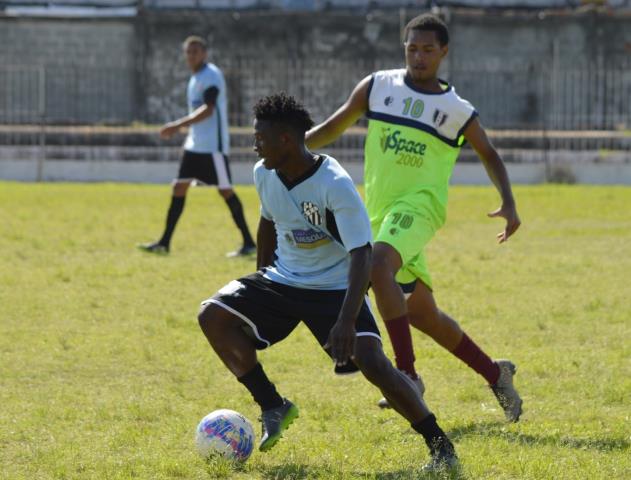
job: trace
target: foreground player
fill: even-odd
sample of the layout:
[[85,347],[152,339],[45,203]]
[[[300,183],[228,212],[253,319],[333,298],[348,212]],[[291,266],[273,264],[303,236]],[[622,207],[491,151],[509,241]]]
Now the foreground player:
[[[463,144],[468,141],[477,152],[502,199],[502,206],[488,216],[506,218],[506,229],[498,235],[499,243],[505,242],[520,225],[506,169],[476,117],[477,113],[470,103],[460,98],[452,87],[437,77],[439,66],[448,51],[448,32],[445,23],[431,15],[421,15],[409,22],[405,29],[405,69],[379,71],[363,79],[355,88],[346,103],[324,122],[306,133],[306,145],[312,149],[317,149],[334,141],[363,115],[367,115],[369,123],[365,146],[365,182],[367,207],[375,239],[371,275],[371,281],[378,307],[392,341],[397,367],[414,379],[422,395],[424,387],[416,372],[409,323],[425,333],[485,378],[495,394],[509,421],[517,421],[521,413],[522,400],[513,386],[514,364],[506,360],[493,361],[463,332],[458,323],[437,307],[432,292],[432,284],[424,254],[424,247],[445,222],[448,184],[455,161]],[[387,401],[383,398],[378,405],[388,407]]]
[[304,146],[304,134],[313,124],[307,111],[291,97],[280,94],[263,98],[255,107],[255,150],[261,159],[254,168],[255,183],[261,202],[261,215],[257,238],[259,271],[229,283],[202,305],[199,323],[210,344],[226,366],[249,391],[262,410],[263,433],[259,448],[264,452],[276,444],[282,433],[298,415],[297,407],[278,393],[258,362],[256,351],[283,340],[302,320],[337,364],[344,364],[352,357],[368,380],[379,388],[391,404],[424,438],[431,452],[431,460],[425,468],[431,470],[454,465],[457,460],[451,443],[421,399],[411,381],[391,365],[382,350],[378,328],[367,303],[366,291],[368,286],[371,257],[371,232],[366,210],[349,176],[333,158],[323,155],[314,155]]
[[165,229],[161,238],[156,242],[139,245],[139,248],[150,253],[165,254],[169,252],[171,239],[178,221],[183,211],[187,192],[191,184],[195,182],[205,185],[217,185],[219,193],[224,199],[243,238],[242,247],[228,256],[247,255],[255,251],[255,246],[244,217],[243,207],[231,184],[228,159],[229,141],[226,86],[221,70],[213,64],[206,62],[207,50],[206,43],[201,37],[191,36],[186,39],[183,46],[188,66],[192,73],[187,90],[189,115],[164,125],[160,131],[160,136],[166,139],[171,137],[184,127],[190,127],[186,139],[178,176],[173,185],[171,204],[168,210]]

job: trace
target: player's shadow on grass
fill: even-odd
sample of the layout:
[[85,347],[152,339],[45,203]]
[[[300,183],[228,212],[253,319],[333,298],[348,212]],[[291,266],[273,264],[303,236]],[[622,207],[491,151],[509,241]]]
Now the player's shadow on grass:
[[626,438],[604,438],[600,439],[582,438],[575,438],[565,435],[535,435],[509,431],[504,430],[506,423],[498,421],[494,422],[472,423],[461,427],[457,427],[449,431],[448,435],[452,440],[457,442],[459,439],[470,436],[499,438],[522,445],[546,445],[584,450],[594,450],[604,452],[615,450],[626,450],[631,444]]
[[[285,463],[285,464],[273,466],[265,468],[261,471],[263,478],[277,480],[305,480],[315,478],[339,477],[342,472],[318,465],[308,465],[297,463]],[[364,471],[343,472],[356,477],[368,477],[377,480],[416,480],[420,479],[445,480],[466,480],[466,478],[459,468],[449,472],[443,472],[439,474],[425,474],[420,471],[421,465],[417,466],[419,467],[386,472]]]

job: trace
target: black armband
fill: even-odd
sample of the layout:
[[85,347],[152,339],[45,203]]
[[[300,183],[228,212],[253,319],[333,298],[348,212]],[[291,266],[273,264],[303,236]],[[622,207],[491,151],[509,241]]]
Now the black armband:
[[216,102],[217,97],[219,93],[219,89],[215,86],[211,86],[204,91],[203,96],[204,103],[208,105],[209,104],[214,105]]

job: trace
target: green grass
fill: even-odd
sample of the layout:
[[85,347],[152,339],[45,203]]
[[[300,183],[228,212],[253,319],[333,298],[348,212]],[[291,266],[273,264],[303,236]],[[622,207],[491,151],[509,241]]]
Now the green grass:
[[[329,360],[302,326],[288,340],[260,356],[280,391],[301,407],[301,416],[272,451],[264,455],[256,451],[246,464],[236,469],[224,461],[203,462],[194,452],[194,427],[205,414],[220,407],[236,409],[255,422],[259,412],[244,388],[232,378],[209,348],[195,321],[199,303],[231,279],[253,270],[252,260],[228,260],[223,255],[239,243],[223,202],[213,190],[192,190],[169,257],[153,257],[134,250],[135,243],[155,239],[162,227],[170,190],[165,186],[97,184],[0,184],[0,479],[352,479],[409,479],[423,477],[418,470],[428,456],[420,438],[394,412],[377,410],[378,391],[360,378],[335,378]],[[515,189],[524,226],[507,245],[499,246],[493,241],[502,224],[483,215],[497,206],[497,195],[489,188],[452,188],[448,223],[431,244],[428,253],[438,301],[490,355],[512,358],[518,366],[517,384],[523,395],[525,412],[519,425],[506,425],[495,401],[481,379],[417,331],[414,335],[419,367],[426,381],[428,403],[456,444],[462,463],[460,478],[595,479],[631,479],[631,272],[631,188],[538,186]],[[253,188],[240,187],[250,225],[255,226],[258,204]]]

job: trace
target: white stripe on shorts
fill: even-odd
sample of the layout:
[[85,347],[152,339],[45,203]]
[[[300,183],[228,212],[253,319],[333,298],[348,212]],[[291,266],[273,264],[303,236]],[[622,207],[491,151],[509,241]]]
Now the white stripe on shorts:
[[205,305],[209,303],[212,303],[217,305],[240,318],[241,319],[250,326],[253,332],[257,339],[266,344],[266,348],[270,346],[270,342],[260,336],[257,328],[255,324],[248,318],[240,312],[225,304],[213,298],[211,298],[201,303]]
[[355,337],[371,336],[377,338],[381,343],[381,338],[378,334],[371,332],[357,332]]
[[212,153],[212,156],[216,174],[217,178],[217,187],[220,189],[227,189],[231,188],[230,180],[228,176],[226,164],[226,160],[225,156],[221,153]]
[[[381,342],[381,338],[378,334],[371,332],[357,332],[356,335],[357,337],[366,336],[372,336],[376,338]],[[376,318],[373,311],[371,302],[369,297],[367,293],[365,296],[365,301],[372,316],[375,323],[376,325]]]

